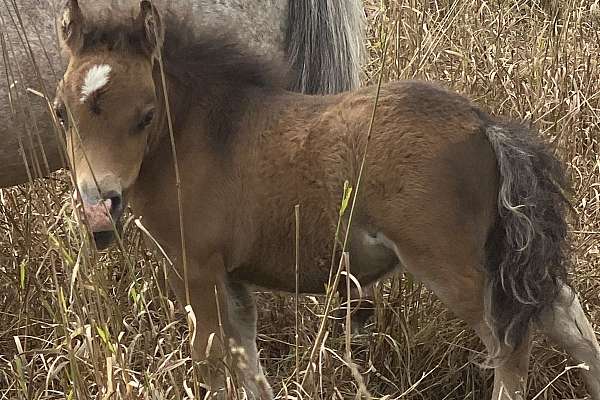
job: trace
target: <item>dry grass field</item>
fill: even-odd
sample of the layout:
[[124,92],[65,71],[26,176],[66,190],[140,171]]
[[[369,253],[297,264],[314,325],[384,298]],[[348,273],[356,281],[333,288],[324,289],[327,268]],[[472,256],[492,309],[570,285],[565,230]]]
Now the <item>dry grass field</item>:
[[[133,218],[125,223],[125,249],[96,253],[81,234],[70,200],[70,181],[66,173],[58,174],[50,179],[30,185],[0,190],[0,399],[172,399],[197,398],[200,384],[198,369],[189,357],[188,322],[172,296],[159,283],[169,265],[147,241]],[[600,3],[589,0],[367,0],[365,6],[368,19],[370,60],[365,72],[371,82],[376,81],[383,65],[384,79],[434,79],[469,97],[488,111],[530,121],[550,143],[568,166],[573,186],[571,232],[573,251],[570,277],[581,295],[583,306],[598,332],[600,316]],[[299,329],[295,329],[295,300],[293,296],[259,293],[259,347],[268,378],[281,398],[328,399],[487,399],[491,394],[491,371],[480,367],[483,347],[463,323],[456,320],[430,292],[409,276],[396,276],[376,287],[375,317],[361,333],[351,336],[352,366],[345,359],[347,331],[341,321],[330,321],[325,341],[319,349],[312,390],[299,394],[296,382],[296,333],[301,370],[305,369],[321,320],[325,303],[321,297],[300,296]],[[574,363],[545,341],[536,340],[530,370],[529,399],[581,399],[586,395],[576,370],[564,371]]]

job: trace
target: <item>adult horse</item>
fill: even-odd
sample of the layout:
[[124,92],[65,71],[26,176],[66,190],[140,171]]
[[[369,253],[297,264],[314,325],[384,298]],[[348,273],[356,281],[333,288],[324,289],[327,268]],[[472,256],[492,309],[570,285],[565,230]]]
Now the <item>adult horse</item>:
[[[496,359],[493,400],[518,399],[524,397],[532,329],[536,326],[590,368],[582,372],[593,399],[600,400],[600,346],[572,288],[567,283],[565,181],[561,164],[537,137],[524,126],[490,116],[460,96],[428,83],[408,81],[386,84],[381,90],[372,131],[368,133],[377,92],[373,87],[333,96],[302,95],[281,90],[274,65],[258,61],[221,35],[194,31],[172,14],[161,15],[148,1],[142,1],[139,15],[123,19],[113,12],[84,16],[75,0],[69,1],[61,31],[71,58],[55,99],[56,116],[66,131],[67,148],[87,223],[99,247],[107,246],[114,237],[113,229],[128,201],[174,260],[186,280],[174,275],[170,283],[182,303],[191,305],[198,321],[193,352],[197,359],[221,357],[223,348],[215,343],[206,351],[212,333],[221,331],[242,346],[247,357],[246,367],[235,370],[250,397],[272,397],[258,361],[256,342],[256,312],[249,285],[287,291],[295,290],[295,226],[293,207],[300,203],[299,290],[319,293],[327,283],[344,181],[357,182],[365,166],[363,184],[355,190],[356,207],[342,218],[352,272],[365,285],[402,266],[427,285],[457,315],[473,328]],[[171,142],[175,139],[180,176],[175,171]]]
[[[233,32],[238,40],[263,57],[288,59],[293,67],[290,85],[293,89],[310,93],[334,93],[358,86],[360,69],[364,48],[362,1],[358,0],[330,0],[326,1],[300,0],[287,1],[279,0],[161,0],[156,3],[167,3],[181,15],[187,15],[194,20],[217,31],[226,29]],[[46,95],[56,87],[57,77],[63,68],[56,32],[56,18],[65,0],[20,0],[16,2],[3,2],[0,8],[0,48],[2,52],[0,59],[0,135],[2,142],[0,149],[0,188],[29,181],[36,177],[44,176],[63,165],[59,144],[49,118],[47,103],[41,95]],[[108,4],[127,3],[129,0],[101,0],[87,3],[102,7]]]

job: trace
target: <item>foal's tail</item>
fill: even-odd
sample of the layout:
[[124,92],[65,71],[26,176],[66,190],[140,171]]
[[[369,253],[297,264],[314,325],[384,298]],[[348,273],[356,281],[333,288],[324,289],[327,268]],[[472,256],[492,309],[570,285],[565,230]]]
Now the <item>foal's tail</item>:
[[514,350],[523,342],[531,322],[535,320],[545,308],[552,305],[566,279],[566,240],[567,228],[566,219],[567,201],[565,196],[567,181],[561,164],[544,144],[524,126],[504,124],[487,127],[486,133],[496,154],[500,178],[498,201],[498,220],[486,243],[487,261],[486,315],[497,339]]
[[293,75],[290,89],[311,94],[329,94],[349,90],[359,86],[362,65],[366,57],[365,40],[365,21],[362,0],[289,0],[288,28],[286,40],[286,52],[291,63]]

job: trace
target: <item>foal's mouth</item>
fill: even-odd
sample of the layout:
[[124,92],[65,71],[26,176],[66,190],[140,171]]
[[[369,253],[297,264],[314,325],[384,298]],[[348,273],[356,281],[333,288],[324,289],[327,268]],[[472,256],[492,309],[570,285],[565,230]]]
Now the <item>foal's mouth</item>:
[[118,234],[119,238],[122,234],[123,227],[122,220],[119,215],[119,219],[114,217],[114,226],[109,230],[95,230],[91,227],[93,237],[96,248],[101,251],[107,249],[115,240]]
[[95,245],[98,250],[105,250],[111,245],[115,238],[115,235],[113,231],[102,231],[98,232],[93,232],[93,237]]

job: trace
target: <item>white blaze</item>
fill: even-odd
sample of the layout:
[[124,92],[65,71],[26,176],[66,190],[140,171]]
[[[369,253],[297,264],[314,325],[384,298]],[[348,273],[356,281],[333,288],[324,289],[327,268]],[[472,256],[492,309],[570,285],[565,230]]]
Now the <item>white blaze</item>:
[[89,69],[84,80],[84,83],[81,89],[81,102],[84,103],[90,95],[97,91],[101,89],[108,83],[109,79],[109,75],[111,71],[111,66],[106,64],[102,64],[100,65],[95,65]]

